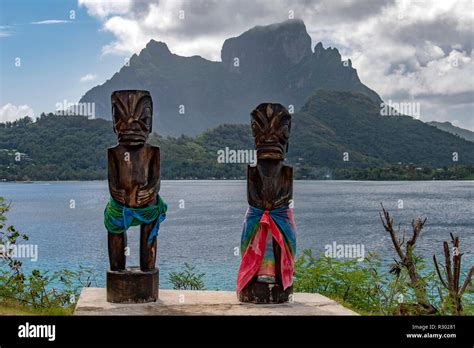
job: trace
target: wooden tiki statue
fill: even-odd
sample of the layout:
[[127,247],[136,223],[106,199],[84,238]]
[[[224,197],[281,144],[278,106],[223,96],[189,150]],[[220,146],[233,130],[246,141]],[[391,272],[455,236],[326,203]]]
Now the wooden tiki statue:
[[241,247],[242,259],[237,282],[237,290],[240,301],[256,303],[278,303],[291,301],[294,258],[296,247],[296,235],[291,206],[293,187],[293,171],[291,166],[284,164],[284,158],[287,151],[291,125],[291,115],[281,104],[261,103],[251,114],[251,125],[257,153],[257,166],[248,166],[247,179],[247,195],[249,206],[245,221]]
[[[110,265],[110,270],[107,275],[107,288],[108,300],[112,302],[142,302],[155,301],[158,294],[158,271],[155,267],[157,242],[156,237],[160,222],[165,218],[166,206],[158,194],[160,187],[160,148],[146,143],[148,136],[152,130],[152,100],[148,91],[132,90],[120,90],[112,93],[112,111],[114,130],[118,138],[118,144],[108,149],[108,181],[111,198],[105,212],[105,224],[108,231],[108,249]],[[136,225],[140,225],[140,267],[126,268],[127,228]]]

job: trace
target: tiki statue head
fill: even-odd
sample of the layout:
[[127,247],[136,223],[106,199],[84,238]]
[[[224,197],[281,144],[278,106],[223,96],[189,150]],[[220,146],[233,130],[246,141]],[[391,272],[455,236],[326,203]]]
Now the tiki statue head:
[[152,100],[149,92],[140,90],[121,90],[113,92],[111,97],[112,103],[112,112],[114,131],[117,134],[119,143],[123,145],[143,145],[146,141],[152,129]]
[[291,116],[285,107],[280,104],[268,103],[261,103],[251,114],[251,123],[252,133],[255,140],[255,144],[257,151],[257,159],[273,159],[282,160],[285,154],[288,150],[288,143],[291,126]]

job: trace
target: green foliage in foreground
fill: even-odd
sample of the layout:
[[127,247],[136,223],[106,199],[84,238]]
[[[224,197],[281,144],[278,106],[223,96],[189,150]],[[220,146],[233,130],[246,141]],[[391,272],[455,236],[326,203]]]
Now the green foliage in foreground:
[[10,207],[1,196],[0,199],[0,242],[3,254],[0,260],[0,314],[26,314],[59,315],[72,313],[81,289],[90,285],[95,279],[95,275],[91,269],[80,267],[78,271],[63,270],[52,273],[35,269],[28,273],[23,269],[22,262],[10,255],[14,246],[18,246],[20,242],[28,241],[28,236],[17,231],[14,226],[7,225],[5,215]]
[[[95,283],[95,275],[94,270],[80,266],[78,272],[65,269],[51,273],[47,271],[42,271],[35,269],[28,273],[23,268],[22,262],[11,255],[11,251],[22,242],[28,241],[28,235],[18,232],[15,227],[6,223],[6,217],[9,207],[4,198],[0,196],[0,241],[1,251],[5,251],[0,258],[0,315],[69,315],[73,313],[79,294],[83,287],[88,287]],[[181,272],[170,272],[169,277],[174,289],[187,290],[205,290],[203,279],[205,273],[197,273],[194,267],[185,262],[185,269]],[[8,246],[8,250],[4,250],[4,246]]]
[[0,303],[0,315],[26,315],[24,316],[32,315],[49,316],[47,315],[56,316],[72,315],[74,311],[74,306],[64,307],[36,308],[29,305],[20,303],[17,301],[2,300]]
[[191,266],[187,263],[184,263],[185,267],[184,271],[180,272],[171,272],[169,275],[169,280],[173,285],[173,289],[178,290],[204,290],[205,286],[202,279],[205,275],[205,273],[197,273],[195,270],[196,266]]
[[[335,300],[361,314],[370,315],[395,315],[400,305],[416,303],[417,299],[409,283],[409,277],[405,270],[392,268],[392,272],[381,272],[382,261],[375,255],[370,255],[360,262],[355,259],[336,259],[323,256],[315,258],[310,250],[304,250],[303,254],[295,262],[294,292],[300,292],[319,293]],[[434,270],[428,270],[423,259],[417,258],[417,268],[422,275],[421,281],[426,287],[429,302],[439,309],[439,315],[454,315],[454,309],[448,303],[446,294],[443,290]],[[474,315],[473,293],[466,292],[463,297],[464,315]]]

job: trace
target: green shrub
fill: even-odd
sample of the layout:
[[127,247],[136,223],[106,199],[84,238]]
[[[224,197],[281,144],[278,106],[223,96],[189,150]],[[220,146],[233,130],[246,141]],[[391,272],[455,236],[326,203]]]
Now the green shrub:
[[[382,273],[383,266],[379,256],[371,254],[360,262],[355,259],[336,259],[323,256],[314,257],[311,250],[307,249],[295,262],[294,291],[299,292],[319,293],[335,300],[361,314],[374,315],[392,315],[399,314],[400,307],[408,308],[418,300],[410,283],[410,279],[405,269],[396,263],[392,265],[389,271]],[[444,304],[446,295],[443,291],[434,270],[428,268],[423,258],[416,257],[416,267],[420,274],[420,282],[426,288],[428,301],[439,310],[438,315],[450,315],[454,314],[450,308]],[[467,292],[464,296],[464,315],[473,315],[472,293]],[[413,312],[403,314],[420,314],[419,308],[413,307]]]
[[171,272],[169,275],[169,280],[173,285],[173,289],[182,290],[204,290],[205,286],[202,279],[206,273],[197,273],[193,270],[195,270],[195,266],[191,266],[187,263],[185,263],[185,270],[182,272]]
[[9,210],[9,206],[5,201],[3,197],[0,197],[0,245],[5,246],[10,245],[10,249],[5,251],[4,255],[0,259],[0,304],[10,307],[26,306],[38,310],[43,313],[57,313],[56,308],[61,313],[62,309],[66,309],[65,313],[74,307],[81,289],[85,286],[90,286],[95,280],[94,272],[90,268],[85,268],[80,266],[78,271],[62,270],[51,273],[47,271],[41,271],[37,269],[33,269],[30,273],[26,273],[23,269],[21,261],[10,256],[12,246],[18,245],[19,241],[28,241],[28,236],[17,231],[14,226],[6,225],[6,214]]

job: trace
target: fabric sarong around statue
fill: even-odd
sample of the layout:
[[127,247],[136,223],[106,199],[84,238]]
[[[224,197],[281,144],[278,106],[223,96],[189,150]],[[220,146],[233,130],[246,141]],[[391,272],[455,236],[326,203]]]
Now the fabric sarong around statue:
[[126,232],[129,227],[147,224],[155,223],[155,224],[148,238],[148,243],[153,242],[153,238],[158,235],[159,227],[166,217],[167,205],[158,194],[157,199],[157,204],[150,205],[145,207],[137,208],[128,207],[116,201],[111,196],[104,212],[104,224],[108,232],[118,234]]
[[275,259],[272,250],[267,247],[267,239],[269,234],[279,246],[281,251],[280,264],[280,275],[284,291],[293,284],[294,259],[296,251],[296,227],[294,222],[292,209],[287,206],[269,211],[249,206],[246,215],[241,240],[241,252],[242,258],[237,279],[237,293],[240,293],[247,283],[256,275],[265,275],[265,270],[269,271],[275,268]]

